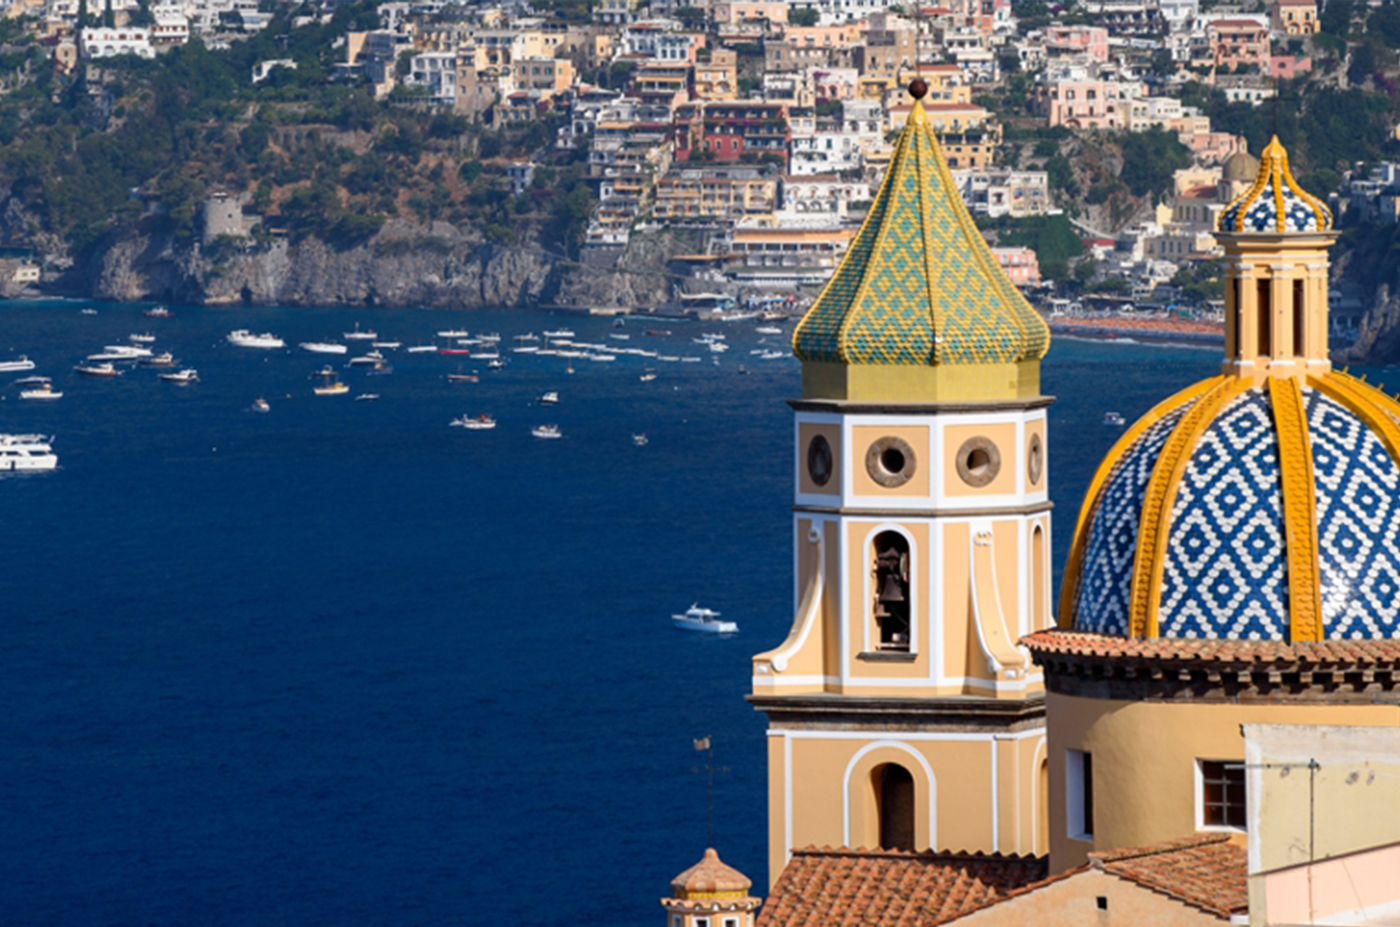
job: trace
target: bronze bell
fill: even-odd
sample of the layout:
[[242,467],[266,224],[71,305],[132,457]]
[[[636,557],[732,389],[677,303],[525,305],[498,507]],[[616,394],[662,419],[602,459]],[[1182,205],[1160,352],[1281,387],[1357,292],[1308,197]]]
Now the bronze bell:
[[893,573],[887,573],[879,597],[880,603],[896,603],[905,601],[905,596],[902,589],[902,585]]

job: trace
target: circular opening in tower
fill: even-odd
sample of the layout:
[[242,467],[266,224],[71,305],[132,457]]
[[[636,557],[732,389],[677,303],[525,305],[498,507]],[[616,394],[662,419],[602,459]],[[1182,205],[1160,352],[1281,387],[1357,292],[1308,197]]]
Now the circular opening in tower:
[[988,485],[995,479],[999,472],[1001,464],[1000,452],[995,444],[989,439],[983,436],[975,436],[966,440],[959,449],[956,458],[956,465],[959,476],[967,485],[978,488]]
[[809,444],[807,454],[807,462],[808,472],[812,482],[818,486],[825,486],[831,478],[833,469],[833,456],[831,447],[826,437],[819,434],[812,438]]
[[896,488],[908,482],[917,471],[917,461],[914,449],[909,443],[895,436],[884,436],[873,442],[867,450],[866,459],[866,469],[871,478],[879,485],[886,488]]

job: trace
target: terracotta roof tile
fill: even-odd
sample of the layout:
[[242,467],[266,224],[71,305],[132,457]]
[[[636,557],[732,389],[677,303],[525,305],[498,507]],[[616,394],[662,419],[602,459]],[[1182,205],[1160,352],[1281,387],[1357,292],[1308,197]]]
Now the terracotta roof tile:
[[931,927],[994,901],[1046,877],[1048,865],[1044,857],[854,849],[809,848],[795,851],[759,915],[757,927],[827,927],[837,925],[877,924],[881,927]]
[[1162,638],[1134,639],[1061,629],[1041,631],[1022,638],[1020,642],[1037,654],[1091,657],[1239,663],[1366,663],[1391,663],[1400,661],[1400,640],[1334,640],[1315,642],[1252,641],[1223,639],[1197,640]]
[[1247,879],[1247,854],[1245,848],[1229,842],[1229,834],[1215,834],[1181,839],[1146,847],[1132,848],[1090,854],[1091,865],[1101,866],[1104,870],[1224,918],[1248,910]]

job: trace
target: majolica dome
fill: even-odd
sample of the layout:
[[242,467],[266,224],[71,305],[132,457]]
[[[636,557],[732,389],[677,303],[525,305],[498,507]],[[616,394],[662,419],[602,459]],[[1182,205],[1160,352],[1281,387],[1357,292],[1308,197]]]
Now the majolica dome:
[[1222,175],[1224,180],[1234,182],[1250,182],[1256,179],[1259,169],[1259,161],[1246,151],[1242,150],[1232,155],[1223,163]]
[[1259,387],[1250,380],[1224,376],[1204,381],[1161,403],[1127,431],[1100,466],[1084,503],[1064,579],[1061,624],[1100,634],[1153,638],[1264,640],[1274,641],[1400,639],[1400,404],[1360,380],[1337,372],[1305,379],[1269,378]]
[[1219,231],[1258,233],[1327,231],[1332,225],[1332,215],[1324,203],[1301,188],[1290,174],[1286,150],[1275,136],[1264,150],[1253,185],[1228,205],[1219,216]]
[[739,897],[746,896],[752,884],[750,879],[737,870],[721,861],[715,849],[708,847],[701,861],[675,877],[671,883],[674,896],[679,899],[727,897],[734,896]]

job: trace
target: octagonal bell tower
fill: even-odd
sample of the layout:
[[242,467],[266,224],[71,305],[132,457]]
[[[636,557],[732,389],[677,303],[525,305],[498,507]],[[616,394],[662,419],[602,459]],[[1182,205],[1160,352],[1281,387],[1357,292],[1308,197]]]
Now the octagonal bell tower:
[[1039,367],[1049,345],[1048,328],[1003,273],[963,204],[920,100],[927,86],[913,82],[914,105],[878,194],[840,266],[794,332],[794,348],[803,365],[803,397],[795,401],[794,472],[795,621],[785,642],[754,658],[752,702],[769,716],[770,878],[776,879],[793,847],[819,845],[1044,853],[1043,696],[1039,673],[1017,640],[1051,624],[1046,411],[1050,398],[1040,394]]

